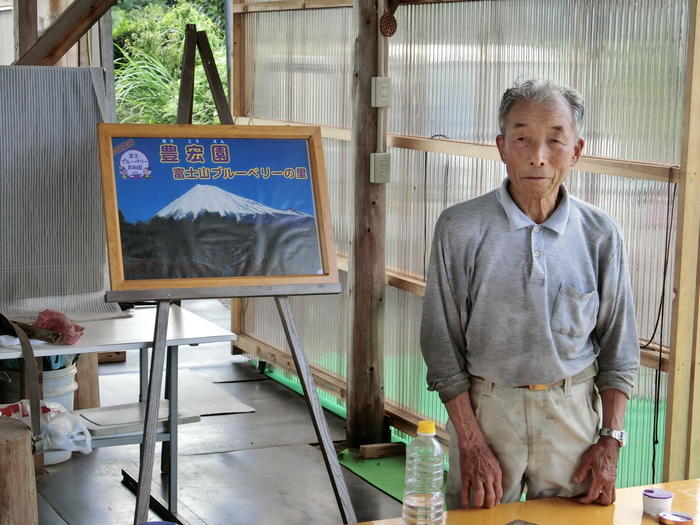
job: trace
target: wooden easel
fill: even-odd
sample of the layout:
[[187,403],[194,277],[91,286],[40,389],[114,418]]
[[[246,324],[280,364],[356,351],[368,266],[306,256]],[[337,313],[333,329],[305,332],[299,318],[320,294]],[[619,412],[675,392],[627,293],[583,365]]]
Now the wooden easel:
[[[151,366],[147,386],[142,373],[141,400],[147,403],[140,457],[138,484],[123,470],[124,482],[138,493],[134,521],[135,525],[146,521],[150,502],[163,518],[180,523],[186,523],[177,511],[177,347],[168,347],[168,366],[166,397],[170,399],[168,428],[169,442],[164,442],[161,470],[168,475],[168,502],[167,507],[150,495],[154,459],[160,392],[166,353],[166,338],[170,303],[185,299],[252,297],[273,296],[275,300],[305,397],[343,522],[352,523],[357,521],[355,515],[309,366],[301,345],[301,339],[295,326],[288,295],[304,295],[340,293],[339,283],[305,285],[300,287],[277,285],[262,286],[118,291],[107,292],[105,300],[113,302],[135,302],[147,300],[157,300],[157,307]],[[178,124],[190,124],[192,116],[194,81],[195,47],[199,51],[221,123],[230,125],[234,123],[206,33],[196,31],[195,25],[187,25],[186,29],[177,118]],[[147,367],[147,352],[142,350],[141,358],[142,371]]]

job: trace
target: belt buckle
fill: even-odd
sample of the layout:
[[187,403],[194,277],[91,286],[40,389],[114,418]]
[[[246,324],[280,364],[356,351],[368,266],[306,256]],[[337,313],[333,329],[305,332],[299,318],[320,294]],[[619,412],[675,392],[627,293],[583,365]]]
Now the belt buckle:
[[530,391],[538,391],[547,390],[551,387],[550,386],[549,384],[529,384],[528,387]]

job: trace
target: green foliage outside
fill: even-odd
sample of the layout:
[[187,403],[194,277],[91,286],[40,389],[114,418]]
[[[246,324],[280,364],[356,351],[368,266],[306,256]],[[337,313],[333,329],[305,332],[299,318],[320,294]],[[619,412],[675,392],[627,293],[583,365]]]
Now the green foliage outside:
[[[149,123],[175,123],[178,103],[180,71],[186,24],[196,24],[198,31],[206,31],[222,81],[226,91],[226,55],[223,19],[223,0],[218,1],[158,0],[154,1],[134,0],[121,0],[113,10],[113,33],[115,52],[115,86],[117,115],[120,122]],[[219,121],[201,61],[197,53],[194,96],[193,124],[218,124]]]

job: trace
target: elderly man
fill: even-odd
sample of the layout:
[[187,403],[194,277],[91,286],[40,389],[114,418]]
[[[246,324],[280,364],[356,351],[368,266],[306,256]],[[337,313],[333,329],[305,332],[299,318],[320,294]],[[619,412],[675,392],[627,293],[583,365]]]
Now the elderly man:
[[437,390],[449,414],[448,428],[451,436],[447,508],[478,507],[519,500],[524,489],[528,498],[580,496],[581,503],[611,504],[615,498],[614,487],[619,449],[627,441],[622,422],[639,364],[638,340],[624,247],[618,226],[608,214],[569,195],[563,183],[570,169],[578,162],[585,143],[577,132],[585,110],[578,92],[546,82],[528,81],[506,90],[499,111],[500,132],[495,141],[509,176],[498,189],[445,210],[436,225],[422,317],[421,346],[428,368],[429,389]]

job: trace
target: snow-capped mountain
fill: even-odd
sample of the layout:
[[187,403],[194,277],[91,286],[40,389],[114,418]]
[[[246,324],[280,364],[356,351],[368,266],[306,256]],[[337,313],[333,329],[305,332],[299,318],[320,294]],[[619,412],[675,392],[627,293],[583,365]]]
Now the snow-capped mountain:
[[310,216],[292,209],[286,210],[279,210],[264,205],[254,200],[245,198],[226,191],[216,186],[199,184],[163,208],[155,215],[158,217],[179,219],[188,218],[193,219],[206,212],[217,213],[224,217],[234,217],[238,220],[261,216],[273,216],[278,217],[287,215],[300,216]]
[[303,217],[310,217],[310,215],[308,214],[292,208],[288,208],[288,209],[283,210],[285,214],[293,215]]

